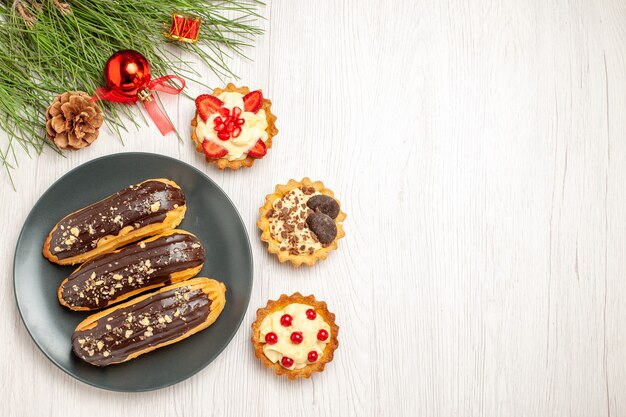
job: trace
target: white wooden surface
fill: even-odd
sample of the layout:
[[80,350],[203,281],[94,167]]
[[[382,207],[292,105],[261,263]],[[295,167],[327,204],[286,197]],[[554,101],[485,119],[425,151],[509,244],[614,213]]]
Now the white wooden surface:
[[[0,310],[0,372],[2,415],[14,416],[307,416],[626,416],[626,138],[626,4],[623,0],[553,1],[532,0],[271,1],[263,10],[267,32],[252,52],[253,63],[234,58],[233,65],[245,84],[262,88],[273,101],[280,132],[268,157],[248,171],[220,172],[205,164],[187,139],[181,144],[146,127],[125,136],[125,146],[105,130],[95,146],[62,159],[49,151],[39,158],[25,159],[16,174],[19,192],[13,194],[5,177],[0,180],[2,218]],[[63,374],[38,351],[19,320],[12,289],[12,256],[18,233],[31,206],[53,181],[72,168],[100,155],[137,150],[171,155],[202,169],[233,198],[251,233],[255,264],[255,279],[251,303],[240,332],[217,360],[191,379],[165,390],[142,394],[118,394],[91,388]],[[306,175],[323,181],[336,191],[349,215],[339,251],[314,268],[291,269],[268,256],[254,228],[259,204],[275,184]],[[269,299],[298,290],[327,301],[341,324],[340,347],[331,366],[310,380],[293,382],[275,377],[254,359],[248,337],[255,310]],[[194,110],[192,100],[164,97],[166,107],[184,133]],[[207,82],[217,86],[216,79],[207,72]],[[202,90],[192,85],[193,96]]]

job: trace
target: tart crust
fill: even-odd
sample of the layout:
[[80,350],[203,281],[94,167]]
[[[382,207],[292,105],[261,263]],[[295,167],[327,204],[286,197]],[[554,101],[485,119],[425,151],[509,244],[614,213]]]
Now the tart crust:
[[[278,300],[269,300],[266,307],[257,309],[257,317],[252,326],[252,335],[251,340],[255,350],[255,356],[260,359],[264,366],[273,370],[278,376],[286,376],[291,380],[298,378],[308,378],[315,372],[322,372],[325,368],[326,364],[333,360],[334,352],[338,346],[338,335],[339,327],[335,322],[335,315],[329,311],[325,302],[317,301],[313,295],[305,296],[297,292],[289,296],[283,293]],[[313,306],[316,311],[331,328],[329,341],[326,345],[322,354],[315,363],[311,364],[299,369],[290,370],[282,366],[278,360],[276,363],[271,362],[265,355],[263,351],[263,343],[259,340],[260,328],[261,324],[267,315],[282,309],[288,305],[297,303]]]
[[274,193],[267,195],[265,204],[259,209],[260,215],[257,225],[261,232],[261,240],[268,244],[268,252],[276,255],[281,263],[288,261],[295,267],[305,264],[312,267],[319,260],[326,259],[331,251],[336,250],[338,246],[338,240],[344,237],[345,233],[342,224],[347,216],[341,209],[335,220],[337,228],[337,236],[330,245],[321,248],[315,251],[311,254],[292,254],[288,251],[280,250],[280,242],[271,235],[270,230],[270,222],[267,216],[270,211],[273,207],[274,202],[284,196],[292,190],[304,186],[309,187],[313,187],[316,191],[333,198],[341,205],[339,201],[334,196],[333,191],[325,187],[321,181],[312,181],[306,177],[299,181],[292,179],[285,185],[280,184],[276,185]]
[[[243,159],[230,161],[225,158],[214,159],[206,158],[206,162],[215,163],[218,169],[222,170],[228,168],[233,170],[237,170],[243,167],[251,167],[257,158],[247,156]],[[266,130],[269,138],[265,142],[266,148],[270,149],[272,145],[272,138],[279,132],[275,125],[276,117],[271,111],[271,106],[272,102],[264,97],[261,108],[265,110],[268,126]],[[202,146],[203,139],[198,137],[196,132],[198,112],[196,111],[191,123],[192,129],[191,137],[195,144],[197,152],[204,154]],[[249,87],[237,87],[230,82],[224,89],[219,88],[215,88],[212,95],[216,96],[224,92],[237,92],[244,95],[250,92]]]

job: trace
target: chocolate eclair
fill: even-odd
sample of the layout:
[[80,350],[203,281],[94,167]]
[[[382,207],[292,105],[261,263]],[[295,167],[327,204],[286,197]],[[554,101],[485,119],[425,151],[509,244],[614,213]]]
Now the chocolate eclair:
[[105,366],[124,362],[161,347],[178,342],[210,326],[219,316],[225,305],[226,286],[218,281],[206,278],[195,278],[190,280],[171,285],[152,293],[141,296],[88,317],[77,326],[72,337],[72,348],[74,353],[85,362],[97,366]]
[[167,179],[150,179],[138,184],[130,186],[102,200],[68,215],[58,222],[50,232],[43,246],[43,255],[52,262],[63,265],[82,263],[135,241],[175,228],[183,219],[186,209],[185,195],[176,183]]
[[205,258],[205,251],[197,237],[188,232],[175,229],[101,256],[83,264],[61,283],[57,293],[60,304],[77,311],[86,310],[94,310],[106,307],[148,290],[185,280],[198,274],[202,268]]

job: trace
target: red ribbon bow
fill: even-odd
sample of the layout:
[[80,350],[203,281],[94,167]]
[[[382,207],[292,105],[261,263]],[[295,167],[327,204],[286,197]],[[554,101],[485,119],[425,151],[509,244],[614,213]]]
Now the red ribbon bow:
[[[175,95],[180,94],[185,87],[186,84],[184,79],[175,75],[167,75],[149,81],[146,86],[141,89],[134,95],[127,95],[115,90],[108,89],[103,87],[97,88],[92,100],[97,101],[98,99],[121,103],[130,105],[142,101],[147,112],[163,136],[175,131],[174,127],[168,117],[157,104],[152,93],[154,91],[158,91]],[[181,84],[178,88],[166,82],[173,79],[177,80]]]

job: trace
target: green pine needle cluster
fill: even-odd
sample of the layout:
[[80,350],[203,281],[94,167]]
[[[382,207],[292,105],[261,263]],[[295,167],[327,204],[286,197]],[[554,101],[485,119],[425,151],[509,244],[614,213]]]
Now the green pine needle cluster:
[[[0,128],[8,134],[8,143],[0,144],[0,161],[13,182],[11,172],[18,162],[17,152],[20,147],[26,154],[39,153],[47,146],[60,151],[45,138],[45,110],[55,96],[66,91],[81,90],[93,93],[97,87],[104,85],[103,68],[106,61],[114,52],[124,49],[134,49],[146,56],[155,75],[174,73],[192,81],[201,82],[201,76],[190,63],[180,58],[180,49],[196,54],[220,79],[234,77],[225,60],[233,54],[244,56],[244,47],[251,45],[254,37],[263,32],[253,22],[260,17],[256,10],[256,2],[241,0],[169,0],[94,0],[88,1],[70,0],[63,4],[58,0],[0,0]],[[168,41],[162,34],[169,26],[172,11],[200,16],[203,20],[199,42],[195,44]],[[126,115],[132,123],[137,124],[129,106],[103,103],[106,123],[117,133],[125,129],[120,116]]]

